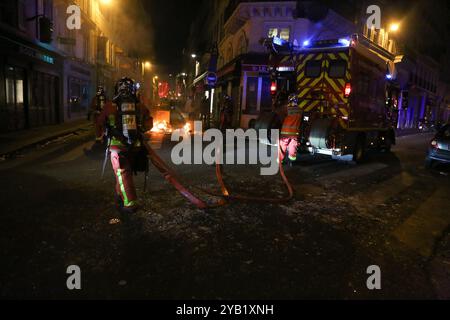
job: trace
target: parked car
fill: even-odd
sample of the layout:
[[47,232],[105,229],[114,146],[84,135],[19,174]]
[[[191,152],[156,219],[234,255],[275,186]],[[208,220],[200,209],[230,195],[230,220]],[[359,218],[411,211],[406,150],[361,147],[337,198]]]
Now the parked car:
[[450,163],[450,124],[446,124],[440,129],[432,140],[430,144],[428,154],[426,158],[426,164],[425,162],[427,168],[431,168],[434,164],[441,163]]

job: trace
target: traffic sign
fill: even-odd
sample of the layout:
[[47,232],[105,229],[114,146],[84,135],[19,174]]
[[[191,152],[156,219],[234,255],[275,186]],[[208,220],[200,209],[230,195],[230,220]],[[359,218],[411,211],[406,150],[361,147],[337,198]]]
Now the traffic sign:
[[207,74],[206,81],[207,79],[207,84],[210,86],[215,86],[217,82],[217,74],[214,72],[210,72]]

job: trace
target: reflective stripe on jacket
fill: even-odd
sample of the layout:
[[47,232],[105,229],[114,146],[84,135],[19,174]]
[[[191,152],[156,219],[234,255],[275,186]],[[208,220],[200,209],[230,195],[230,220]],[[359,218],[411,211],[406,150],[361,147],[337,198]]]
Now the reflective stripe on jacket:
[[284,136],[292,136],[294,137],[299,136],[300,132],[300,128],[302,117],[302,112],[300,108],[296,107],[289,107],[288,110],[288,115],[284,121],[283,124],[281,131],[281,135]]

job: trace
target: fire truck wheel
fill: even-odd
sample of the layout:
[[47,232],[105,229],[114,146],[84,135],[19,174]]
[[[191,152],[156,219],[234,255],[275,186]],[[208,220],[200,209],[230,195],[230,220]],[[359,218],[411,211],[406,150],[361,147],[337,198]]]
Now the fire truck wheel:
[[365,151],[365,142],[364,135],[363,137],[362,135],[357,138],[353,152],[353,161],[358,164],[364,161],[366,149]]

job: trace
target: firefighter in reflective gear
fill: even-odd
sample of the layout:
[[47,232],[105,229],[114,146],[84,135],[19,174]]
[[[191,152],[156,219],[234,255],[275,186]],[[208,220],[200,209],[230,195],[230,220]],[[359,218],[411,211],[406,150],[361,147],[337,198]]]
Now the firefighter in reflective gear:
[[146,150],[144,146],[143,136],[152,126],[152,119],[148,110],[139,100],[136,94],[136,87],[134,81],[129,78],[123,78],[116,83],[115,92],[116,95],[111,102],[107,103],[101,115],[101,120],[106,126],[112,165],[116,180],[116,202],[121,213],[126,214],[137,212],[137,197],[136,190],[133,179],[133,174],[148,171],[148,158]]
[[99,86],[97,90],[96,96],[92,100],[90,108],[89,119],[92,113],[93,115],[94,126],[95,130],[96,142],[102,142],[104,137],[105,132],[104,125],[99,119],[100,115],[102,112],[107,102],[107,99],[105,91],[103,87]]
[[284,121],[282,127],[280,134],[280,141],[281,157],[280,161],[286,162],[286,155],[291,163],[295,162],[297,159],[297,150],[299,143],[300,128],[302,119],[302,112],[298,105],[298,100],[296,94],[291,94],[288,99],[287,116]]

